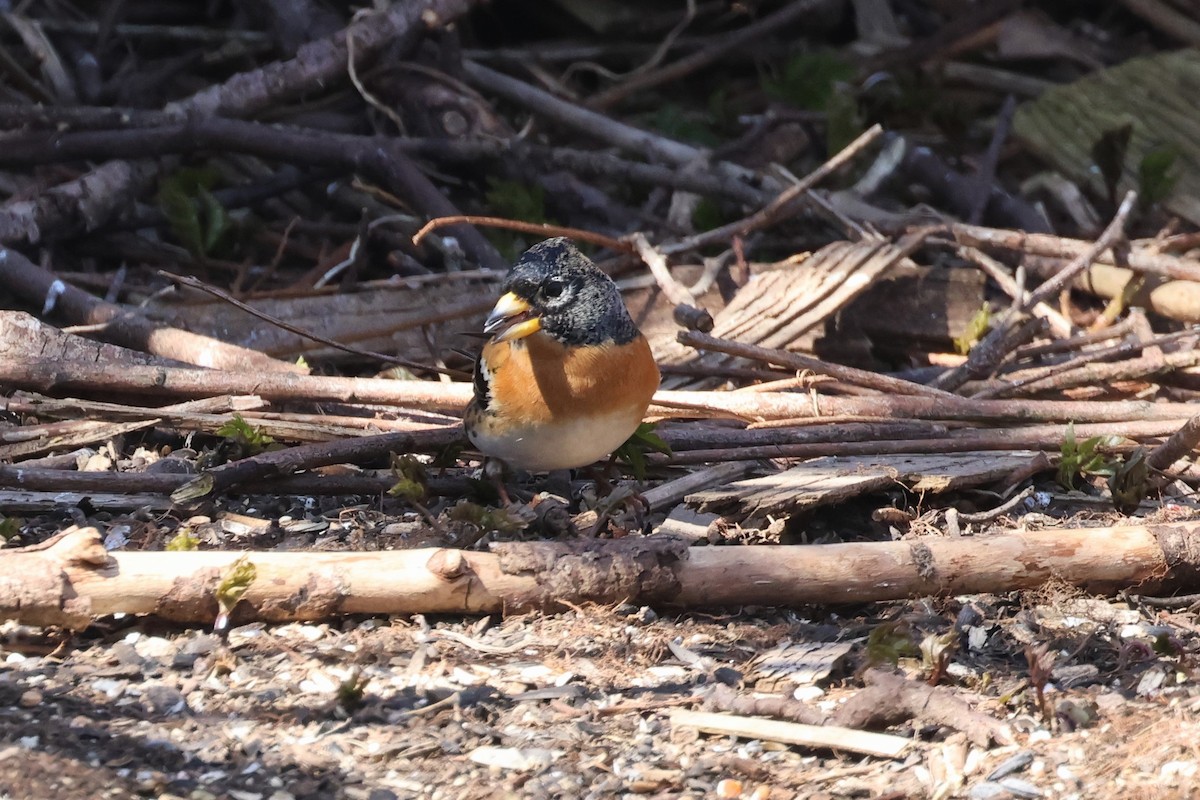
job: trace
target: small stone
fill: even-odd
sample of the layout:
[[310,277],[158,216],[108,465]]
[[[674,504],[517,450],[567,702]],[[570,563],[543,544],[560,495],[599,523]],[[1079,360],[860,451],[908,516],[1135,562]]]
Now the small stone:
[[475,763],[496,768],[521,771],[544,769],[563,755],[562,751],[537,748],[521,748],[482,746],[472,751],[468,757]]
[[144,660],[138,653],[135,647],[125,641],[113,643],[111,650],[111,654],[119,665],[135,667],[140,671],[144,664]]
[[1004,789],[1016,797],[1029,799],[1042,797],[1044,794],[1040,788],[1029,782],[1016,778],[1009,778],[1002,779],[999,783]]
[[216,636],[212,634],[198,634],[185,641],[180,648],[180,652],[192,655],[206,655],[210,653],[220,645],[220,639]]
[[106,534],[104,541],[104,546],[107,551],[118,550],[124,547],[129,541],[129,534],[133,528],[127,524],[121,524],[119,525],[113,525]]
[[723,800],[734,800],[742,795],[743,787],[741,781],[734,779],[723,779],[717,783],[716,791],[717,797]]
[[31,689],[24,692],[19,699],[19,705],[23,708],[33,708],[41,705],[44,700],[44,695],[38,690]]
[[967,795],[970,800],[1009,800],[1012,796],[1009,791],[999,784],[989,781],[985,781],[970,788]]
[[127,687],[127,682],[108,678],[98,678],[92,682],[91,687],[94,691],[105,695],[110,699],[117,699],[124,693]]
[[152,683],[142,686],[141,702],[148,712],[157,715],[169,716],[181,713],[187,708],[186,698],[181,691],[169,685],[158,683]]
[[196,662],[201,656],[196,653],[188,653],[181,650],[175,653],[172,657],[172,669],[185,670],[193,668]]

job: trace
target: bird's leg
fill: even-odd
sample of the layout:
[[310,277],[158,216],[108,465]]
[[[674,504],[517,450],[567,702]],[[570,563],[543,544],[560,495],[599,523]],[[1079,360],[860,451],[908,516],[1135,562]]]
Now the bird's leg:
[[584,472],[595,484],[597,497],[603,498],[612,494],[614,487],[611,477],[614,473],[617,457],[615,453],[601,466],[594,464],[584,468]]
[[613,454],[603,465],[592,465],[583,469],[595,483],[597,503],[595,509],[597,518],[590,534],[594,538],[612,521],[615,514],[621,507],[628,507],[636,511],[639,521],[644,513],[648,513],[650,509],[649,503],[640,491],[640,483],[636,489],[633,484],[625,484],[618,486],[613,483],[612,477],[616,471],[617,456]]
[[504,506],[512,506],[514,504],[507,490],[504,480],[505,466],[503,462],[498,459],[489,457],[485,458],[483,471],[496,490]]

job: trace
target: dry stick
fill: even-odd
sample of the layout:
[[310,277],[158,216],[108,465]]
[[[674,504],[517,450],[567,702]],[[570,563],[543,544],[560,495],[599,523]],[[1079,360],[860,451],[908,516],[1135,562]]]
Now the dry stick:
[[190,494],[189,487],[204,488],[206,493],[224,493],[231,488],[304,470],[335,464],[374,461],[385,457],[390,453],[422,452],[444,446],[462,439],[462,427],[457,425],[418,431],[389,433],[299,446],[268,452],[217,467],[179,490],[183,494]]
[[35,199],[10,199],[0,205],[0,242],[9,243],[24,241],[34,245],[48,236],[67,236],[94,230],[107,222],[149,188],[157,171],[154,165],[143,162],[108,162],[76,179],[56,185],[42,192]]
[[43,316],[55,312],[77,324],[98,325],[101,338],[126,347],[182,362],[203,366],[267,372],[306,372],[303,368],[274,359],[259,352],[151,321],[141,315],[100,299],[65,282],[12,249],[0,249],[0,282],[16,296],[31,305],[43,308]]
[[[194,478],[192,474],[133,472],[82,472],[71,470],[30,467],[24,462],[18,466],[0,465],[0,488],[22,489],[27,491],[120,494],[172,494]],[[228,491],[239,494],[307,495],[324,496],[353,495],[378,495],[386,492],[395,485],[397,479],[390,475],[358,474],[334,474],[326,475],[307,473],[264,480],[228,487]],[[440,496],[460,496],[469,490],[470,481],[466,478],[432,476],[425,485],[430,494]]]
[[1169,4],[1152,0],[1122,0],[1122,5],[1135,14],[1148,22],[1171,39],[1183,42],[1193,47],[1200,47],[1200,23],[1191,15],[1175,9]]
[[46,394],[110,397],[115,392],[155,397],[207,397],[224,394],[257,395],[274,402],[289,400],[332,401],[397,406],[421,410],[460,413],[472,395],[469,383],[442,383],[431,381],[395,381],[376,379],[240,372],[131,365],[112,367],[31,357],[15,362],[0,362],[0,382]]
[[591,108],[606,109],[619,102],[631,94],[682,78],[717,61],[730,52],[779,30],[821,6],[827,4],[827,0],[799,0],[786,4],[778,10],[744,27],[721,36],[707,47],[656,70],[641,73],[592,97],[588,104]]
[[[365,167],[382,178],[393,191],[405,198],[422,212],[431,217],[451,217],[460,215],[459,210],[407,155],[396,149],[389,151],[381,148],[367,155],[363,162]],[[463,250],[475,263],[487,268],[501,270],[507,268],[507,262],[490,242],[474,227],[467,225],[458,225],[450,228]]]
[[[1023,302],[1026,295],[1004,266],[976,248],[967,246],[961,246],[956,249],[959,256],[975,264],[1007,294],[1016,301]],[[1069,337],[1073,327],[1072,323],[1059,312],[1043,301],[1031,307],[1032,313],[1046,320],[1052,333],[1059,338]]]
[[692,331],[680,331],[676,338],[680,344],[702,350],[718,352],[797,370],[808,370],[835,378],[850,384],[903,395],[950,398],[957,397],[950,393],[908,381],[851,367],[831,363],[806,355],[745,344]]
[[[1200,444],[1200,416],[1193,416],[1164,442],[1149,452],[1146,457],[1146,465],[1158,473],[1166,473],[1173,464],[1193,453]],[[1153,482],[1162,485],[1170,481],[1171,475],[1160,474],[1152,477]]]
[[[471,3],[466,0],[423,0],[392,5],[386,12],[370,16],[327,38],[309,42],[299,48],[295,57],[240,74],[166,107],[173,116],[248,115],[300,95],[314,87],[337,83],[345,73],[348,54],[345,37],[354,36],[356,58],[366,60],[391,42],[411,44],[426,31],[446,24],[468,12]],[[141,193],[158,170],[145,162],[108,161],[75,180],[53,187],[36,201],[10,201],[0,207],[0,243],[25,239],[35,243],[48,229],[61,234],[93,229],[107,220],[130,197]]]
[[[946,208],[953,214],[964,217],[971,212],[971,201],[979,184],[973,177],[962,174],[929,147],[912,143],[900,134],[889,132],[885,139],[901,144],[900,156],[895,169],[899,179],[926,187],[933,194],[939,208]],[[1029,202],[1008,192],[997,183],[989,185],[988,212],[991,218],[1023,230],[1050,230],[1045,217]]]
[[177,275],[161,270],[158,273],[177,283],[209,294],[250,315],[290,332],[341,351],[408,368],[428,371],[455,376],[463,376],[462,371],[424,364],[393,356],[353,347],[325,337],[310,330],[297,326],[247,305],[229,294],[194,277]]
[[211,622],[217,611],[215,591],[233,564],[243,558],[255,566],[256,577],[235,610],[235,620],[258,618],[273,621],[328,618],[342,614],[493,613],[622,601],[688,608],[751,605],[788,606],[875,602],[915,597],[1007,592],[1038,587],[1052,578],[1102,594],[1134,586],[1147,595],[1167,593],[1200,570],[1200,524],[1184,522],[1143,526],[1051,530],[988,537],[986,548],[971,538],[770,547],[692,548],[672,536],[630,537],[608,541],[493,544],[490,552],[426,549],[373,552],[106,552],[97,529],[72,530],[36,547],[0,551],[0,615],[30,624],[84,627],[95,617],[117,613],[154,614],[181,622]]
[[[331,414],[313,414],[258,411],[265,403],[258,397],[224,397],[224,408],[192,409],[209,414],[236,412],[247,418],[313,424],[326,423],[333,425],[350,427],[370,432],[382,432],[392,430],[411,430],[454,421],[441,415],[412,413],[408,420],[383,419],[371,416],[346,416]],[[154,418],[173,423],[187,422],[193,419],[184,411],[172,411],[167,407],[143,407],[70,398],[61,400],[39,397],[19,397],[7,401],[6,408],[14,413],[66,419],[92,418],[98,416],[112,420],[135,420]]]
[[[457,420],[442,418],[435,422],[395,422],[381,421],[377,424],[370,418],[324,418],[319,415],[296,415],[278,414],[266,416],[247,411],[241,415],[263,433],[275,439],[290,442],[321,442],[345,438],[354,438],[388,432],[417,431],[440,427]],[[150,424],[166,423],[171,426],[188,430],[200,430],[215,433],[230,422],[231,417],[227,414],[191,413],[169,412],[157,415],[153,409],[115,406],[112,412],[100,412],[105,419],[120,419],[144,421]],[[40,449],[51,449],[55,443],[47,437],[39,442]],[[100,434],[91,434],[85,441],[104,441]],[[103,424],[78,421],[69,424],[82,426]],[[66,437],[73,441],[80,441],[77,437]],[[0,455],[6,449],[0,445]],[[107,404],[88,404],[95,407]]]
[[1198,335],[1198,331],[1191,329],[1155,337],[1148,341],[1126,341],[1114,346],[1093,351],[1085,351],[1082,355],[1061,363],[1007,375],[971,396],[978,399],[1009,396],[1018,392],[1046,391],[1108,381],[1129,379],[1190,366],[1196,362],[1187,358],[1191,351],[1180,351],[1166,356],[1132,359],[1116,364],[1103,364],[1099,363],[1164,343]]
[[1046,355],[1081,350],[1088,345],[1120,338],[1131,332],[1133,328],[1133,317],[1127,317],[1107,328],[1081,333],[1070,338],[1040,344],[1028,345],[1020,348],[1014,353],[1017,360],[1031,359]]
[[[10,444],[0,445],[0,460],[13,460],[68,447],[107,441],[124,433],[151,427],[166,417],[155,415],[144,415],[138,421],[117,423],[80,420],[69,423],[74,428],[64,431],[60,430],[56,435]],[[182,414],[188,416],[200,413],[223,413],[261,407],[262,398],[217,396],[167,406],[161,409],[162,415]]]
[[[605,152],[545,146],[523,140],[407,138],[330,133],[326,131],[230,119],[204,118],[183,121],[162,112],[92,107],[54,108],[0,104],[0,127],[14,131],[5,137],[6,147],[0,151],[0,163],[18,165],[116,157],[128,158],[190,152],[203,148],[226,149],[300,163],[353,164],[364,160],[363,153],[382,148],[447,163],[472,163],[487,159],[537,161],[584,175],[611,177],[649,186],[663,186],[731,199],[747,205],[759,205],[767,198],[759,188],[698,172],[636,162]],[[59,128],[50,140],[44,128]]]
[[[874,439],[843,441],[817,441],[681,451],[669,456],[651,454],[647,459],[652,463],[668,463],[676,465],[711,463],[720,461],[789,458],[810,458],[822,456],[844,456],[937,453],[1032,449],[1060,452],[1066,432],[1065,425],[1044,425],[1001,429],[967,429],[955,430],[941,436],[921,434],[921,438]],[[1101,449],[1113,452],[1123,452],[1135,449],[1132,440],[1165,436],[1175,431],[1180,423],[1176,420],[1075,425],[1076,435],[1083,438],[1095,436],[1119,436],[1132,441]]]
[[1041,284],[1038,288],[1031,292],[1029,297],[1022,305],[1022,310],[1027,309],[1037,302],[1046,301],[1056,296],[1070,285],[1072,281],[1094,263],[1103,252],[1113,249],[1116,258],[1116,246],[1125,236],[1125,227],[1129,216],[1136,206],[1137,192],[1131,190],[1127,192],[1112,220],[1093,244],[1055,275]]
[[912,739],[888,734],[875,733],[849,727],[823,725],[819,726],[764,718],[756,716],[737,716],[729,714],[676,709],[669,712],[672,727],[686,727],[713,734],[778,742],[810,748],[829,749],[885,758],[898,758],[912,746]]
[[995,127],[985,155],[981,162],[976,176],[977,186],[977,193],[972,203],[967,220],[972,224],[980,224],[987,207],[995,179],[995,172],[1000,156],[1002,147],[1008,135],[1016,105],[1016,98],[1009,93],[997,115]]
[[1115,247],[1117,242],[1124,237],[1125,224],[1136,203],[1137,193],[1130,190],[1126,195],[1112,220],[1095,242],[1060,271],[1018,302],[971,351],[965,363],[941,375],[934,383],[939,388],[956,390],[972,378],[989,374],[1012,349],[1027,342],[1017,341],[1009,346],[1011,329],[1017,324],[1022,315],[1037,304],[1056,296],[1080,274],[1093,264],[1100,254]]
[[[1062,259],[1076,259],[1090,251],[1094,245],[1089,242],[1040,233],[1029,233],[951,223],[946,228],[957,242],[982,248],[1001,248],[1022,254]],[[1093,260],[1095,264],[1122,267],[1138,272],[1187,281],[1200,282],[1200,260],[1157,252],[1145,247],[1131,247],[1128,252],[1121,253],[1119,265],[1114,255],[1102,253]]]
[[[467,61],[463,65],[464,73],[475,84],[506,99],[531,109],[557,123],[631,152],[680,166],[704,159],[708,154],[706,150],[679,142],[617,121],[606,116],[561,99],[547,92],[473,62]],[[723,177],[741,182],[755,177],[752,171],[723,162],[717,167],[722,173]]]
[[428,31],[441,28],[466,14],[473,4],[464,0],[422,0],[391,6],[384,12],[367,15],[329,37],[310,42],[299,47],[294,58],[235,75],[220,84],[201,90],[185,100],[167,105],[165,112],[182,116],[247,116],[289,101],[313,87],[321,87],[344,80],[349,52],[346,42],[347,37],[354,38],[354,54],[358,63],[364,63],[384,47],[392,46],[401,51],[409,49]]
[[884,129],[878,124],[866,131],[815,170],[796,183],[784,189],[762,208],[745,218],[660,247],[661,251],[668,256],[716,243],[724,243],[735,237],[743,237],[752,232],[770,226],[794,212],[799,198],[820,182],[853,159],[882,135]]
[[[34,357],[0,360],[0,384],[47,394],[100,395],[108,397],[114,392],[160,397],[208,397],[221,394],[256,395],[273,402],[299,400],[374,404],[460,414],[473,394],[470,384],[270,374],[252,375],[224,371],[130,365],[116,369],[95,364]],[[872,417],[888,419],[970,420],[988,422],[1107,422],[1131,420],[1182,420],[1200,412],[1197,404],[1132,401],[981,400],[909,396],[835,397],[786,393],[747,393],[659,390],[649,415],[665,417],[736,417],[755,420],[836,417]]]
[[1009,726],[975,710],[945,687],[936,687],[873,667],[863,675],[867,688],[848,699],[834,714],[831,721],[853,728],[868,728],[885,727],[914,718],[964,731],[973,743],[980,747],[988,747],[993,740],[1001,744],[1016,744],[1013,733]]
[[674,306],[674,318],[677,324],[704,331],[711,331],[715,323],[710,313],[694,304],[695,300],[690,291],[676,280],[668,268],[666,255],[652,245],[643,233],[637,232],[630,237],[642,261],[646,264],[660,289]]
[[1022,392],[1045,392],[1084,386],[1105,386],[1118,381],[1141,379],[1191,367],[1200,362],[1200,350],[1186,350],[1162,356],[1147,356],[1114,363],[1088,364],[1024,384]]
[[[720,464],[694,471],[673,480],[666,481],[643,492],[641,496],[645,504],[647,513],[653,513],[674,507],[688,495],[698,491],[737,480],[744,477],[755,470],[755,465],[744,461]],[[576,515],[572,521],[578,531],[592,531],[601,515],[595,510],[587,510]]]
[[632,252],[632,248],[626,243],[614,238],[582,229],[545,223],[535,223],[498,217],[470,215],[457,215],[459,216],[434,218],[425,223],[412,237],[412,243],[418,246],[431,231],[448,225],[465,223],[499,228],[546,236],[562,236],[596,245],[617,252]]

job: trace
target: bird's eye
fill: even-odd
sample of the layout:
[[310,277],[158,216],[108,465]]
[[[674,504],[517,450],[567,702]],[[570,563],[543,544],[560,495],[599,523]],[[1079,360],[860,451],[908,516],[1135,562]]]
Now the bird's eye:
[[561,295],[565,288],[564,283],[559,280],[553,279],[546,282],[542,288],[542,293],[544,297],[552,299]]

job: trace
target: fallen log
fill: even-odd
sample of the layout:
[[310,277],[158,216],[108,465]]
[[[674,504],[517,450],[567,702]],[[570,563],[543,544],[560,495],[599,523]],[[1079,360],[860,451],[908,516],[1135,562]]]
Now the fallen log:
[[682,539],[670,536],[494,544],[489,553],[439,548],[381,552],[105,552],[96,528],[70,529],[38,546],[0,551],[0,616],[31,624],[86,627],[94,617],[117,613],[150,614],[180,622],[212,622],[218,615],[217,587],[241,558],[253,565],[255,577],[230,614],[234,622],[312,620],[344,614],[491,613],[622,601],[688,608],[755,604],[777,606],[883,601],[920,596],[1002,592],[1036,587],[1053,577],[1101,594],[1133,586],[1148,594],[1196,588],[1200,574],[1200,522],[1058,530],[985,537],[926,538],[908,541],[796,546],[688,547]]

